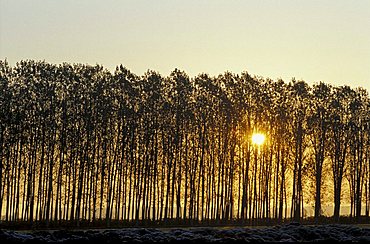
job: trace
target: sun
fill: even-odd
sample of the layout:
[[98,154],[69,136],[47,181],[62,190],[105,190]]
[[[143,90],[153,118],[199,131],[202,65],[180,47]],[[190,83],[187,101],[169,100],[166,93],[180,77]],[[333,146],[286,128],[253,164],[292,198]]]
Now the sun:
[[254,133],[252,136],[252,143],[257,145],[259,146],[263,144],[265,140],[265,135],[261,133]]

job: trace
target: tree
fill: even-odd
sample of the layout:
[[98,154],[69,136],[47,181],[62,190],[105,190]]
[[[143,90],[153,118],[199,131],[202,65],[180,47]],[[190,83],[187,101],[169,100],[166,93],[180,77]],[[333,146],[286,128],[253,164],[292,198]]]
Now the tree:
[[339,220],[340,209],[341,199],[342,183],[344,171],[345,168],[350,138],[349,124],[350,122],[349,120],[350,116],[349,105],[350,97],[353,91],[350,87],[346,86],[342,86],[334,89],[333,95],[330,106],[331,111],[330,124],[330,132],[329,140],[330,144],[329,146],[330,158],[332,166],[334,187],[334,216],[335,220]]
[[315,183],[315,205],[314,216],[317,222],[322,213],[321,204],[321,197],[322,180],[323,166],[326,154],[327,144],[327,140],[329,127],[328,126],[330,121],[329,118],[329,103],[331,95],[331,86],[321,82],[313,86],[312,97],[310,106],[311,110],[310,114],[308,118],[308,123],[310,138],[310,142],[313,149],[314,163],[313,167]]

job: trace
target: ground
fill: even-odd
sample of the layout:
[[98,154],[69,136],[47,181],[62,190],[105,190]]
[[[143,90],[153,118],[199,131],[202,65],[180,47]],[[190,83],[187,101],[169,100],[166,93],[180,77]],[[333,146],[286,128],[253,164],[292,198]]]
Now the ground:
[[76,243],[80,244],[85,243],[185,243],[220,243],[231,242],[235,243],[254,242],[324,242],[330,241],[339,242],[370,242],[370,226],[341,225],[301,225],[297,223],[291,223],[291,224],[268,227],[253,228],[247,227],[232,227],[222,228],[216,227],[174,228],[134,228],[112,229],[70,230],[27,231],[0,230],[0,243]]

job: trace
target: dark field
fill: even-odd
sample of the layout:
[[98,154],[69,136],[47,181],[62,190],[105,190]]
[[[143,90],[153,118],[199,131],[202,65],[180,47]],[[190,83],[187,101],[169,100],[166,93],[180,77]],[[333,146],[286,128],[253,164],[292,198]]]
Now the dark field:
[[107,229],[75,230],[23,231],[0,230],[0,243],[105,243],[222,243],[267,242],[327,242],[331,241],[338,242],[370,242],[370,225],[320,225],[316,226],[312,225],[301,225],[297,223],[293,223],[285,225],[279,225],[272,227],[205,227],[183,228],[141,228]]

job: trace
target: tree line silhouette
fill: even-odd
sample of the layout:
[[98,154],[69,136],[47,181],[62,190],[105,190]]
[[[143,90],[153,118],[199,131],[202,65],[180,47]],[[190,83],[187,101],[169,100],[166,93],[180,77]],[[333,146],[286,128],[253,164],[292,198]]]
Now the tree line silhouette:
[[[250,75],[246,71],[238,75],[229,72],[213,77],[203,73],[191,79],[185,72],[175,69],[167,78],[151,70],[139,77],[121,65],[111,72],[99,65],[95,66],[65,63],[56,65],[41,61],[19,61],[13,68],[5,60],[0,62],[0,220],[7,221],[112,220],[132,221],[137,220],[163,221],[171,219],[204,221],[209,220],[301,219],[306,216],[305,206],[314,206],[314,217],[319,218],[323,213],[323,203],[334,203],[333,218],[339,220],[342,199],[349,199],[351,217],[369,216],[370,202],[370,103],[368,92],[362,88],[353,89],[348,86],[334,86],[321,82],[312,85],[293,79],[288,83]],[[260,146],[253,144],[250,138],[255,131],[266,134],[266,142]]]

